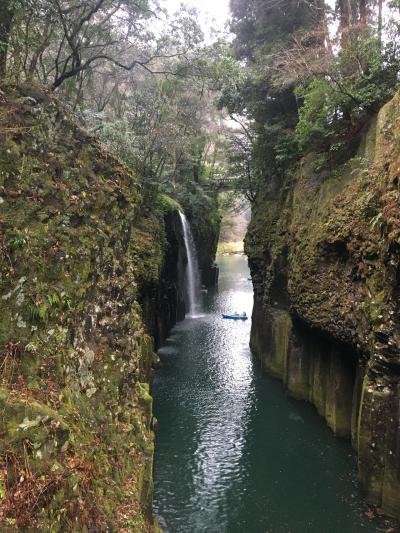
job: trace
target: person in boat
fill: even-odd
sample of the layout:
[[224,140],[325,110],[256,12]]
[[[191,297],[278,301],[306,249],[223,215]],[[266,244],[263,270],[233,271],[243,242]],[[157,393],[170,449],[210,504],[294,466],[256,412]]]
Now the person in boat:
[[247,315],[245,311],[243,311],[242,315],[243,317],[247,317]]

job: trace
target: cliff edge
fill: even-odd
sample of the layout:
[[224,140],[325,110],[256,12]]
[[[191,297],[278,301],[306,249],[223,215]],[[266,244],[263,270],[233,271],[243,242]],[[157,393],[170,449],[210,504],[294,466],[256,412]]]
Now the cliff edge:
[[0,88],[0,355],[1,459],[4,475],[0,482],[0,528],[81,531],[156,531],[151,509],[153,452],[152,407],[149,385],[154,357],[152,340],[143,321],[139,297],[142,285],[159,283],[166,245],[162,211],[150,213],[143,207],[141,190],[137,178],[92,137],[76,125],[52,98],[40,90],[21,87]]
[[361,486],[366,498],[389,514],[400,517],[400,299],[400,188],[400,92],[370,122],[363,133],[357,156],[340,167],[321,172],[317,170],[317,158],[313,153],[304,158],[296,174],[285,180],[278,178],[257,196],[245,244],[254,283],[255,301],[251,345],[267,370],[283,380],[290,392],[297,397],[312,401],[336,434],[351,438],[358,455]]

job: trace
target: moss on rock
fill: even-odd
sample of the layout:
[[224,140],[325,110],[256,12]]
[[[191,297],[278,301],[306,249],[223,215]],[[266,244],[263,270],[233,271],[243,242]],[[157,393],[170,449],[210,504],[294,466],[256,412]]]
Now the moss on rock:
[[26,101],[19,88],[2,87],[0,93],[0,349],[1,353],[0,426],[1,440],[0,453],[6,474],[1,487],[0,528],[15,527],[21,530],[61,531],[151,531],[156,529],[151,514],[153,437],[151,429],[152,407],[148,386],[154,354],[151,340],[144,324],[138,298],[142,284],[159,282],[165,250],[164,217],[157,212],[150,214],[142,207],[141,187],[136,177],[89,135],[75,124],[53,99],[46,95],[45,103]]
[[[252,219],[245,242],[252,272],[256,301],[253,347],[263,361],[281,359],[282,345],[286,345],[287,333],[273,325],[278,312],[289,312],[296,324],[290,335],[286,366],[281,361],[278,373],[293,394],[303,398],[307,395],[337,434],[351,437],[359,455],[361,484],[370,501],[380,505],[384,511],[400,518],[400,488],[399,471],[400,451],[396,445],[398,414],[400,363],[400,291],[399,287],[400,241],[400,194],[399,190],[400,150],[400,92],[380,112],[365,131],[357,156],[347,163],[324,174],[314,171],[315,154],[308,154],[293,177],[277,180],[260,192],[253,207]],[[273,337],[264,338],[257,332],[257,328],[267,329]],[[318,335],[322,340],[311,346],[309,339]]]

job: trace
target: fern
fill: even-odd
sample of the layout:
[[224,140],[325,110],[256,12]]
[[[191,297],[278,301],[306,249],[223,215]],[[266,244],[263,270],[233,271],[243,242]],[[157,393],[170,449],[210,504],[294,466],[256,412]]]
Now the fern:
[[55,307],[53,306],[58,306],[61,302],[60,296],[55,292],[51,292],[47,294],[47,300],[50,305],[50,306]]
[[46,302],[40,304],[32,303],[28,305],[28,309],[29,317],[31,321],[45,321],[47,317],[48,305]]
[[26,239],[22,237],[14,237],[10,239],[8,245],[9,249],[11,252],[15,251],[24,247],[26,243]]

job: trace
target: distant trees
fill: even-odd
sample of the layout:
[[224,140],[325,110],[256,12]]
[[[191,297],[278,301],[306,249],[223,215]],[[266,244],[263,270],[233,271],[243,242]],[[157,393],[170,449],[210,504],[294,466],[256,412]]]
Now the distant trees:
[[[320,0],[231,0],[233,43],[219,42],[206,46],[194,12],[182,8],[172,19],[151,0],[3,0],[0,5],[0,74],[7,80],[15,83],[40,81],[59,95],[92,131],[96,131],[112,150],[141,173],[146,184],[172,193],[181,186],[195,188],[214,176],[229,173],[242,179],[250,199],[254,199],[259,187],[268,182],[278,186],[306,150],[320,152],[322,165],[330,165],[350,157],[357,143],[357,134],[362,125],[396,89],[400,64],[399,17],[384,18],[383,0],[338,0],[335,10]],[[390,3],[392,13],[399,11],[398,0]],[[230,119],[230,125],[223,119],[226,114]]]
[[[258,0],[230,0],[233,18],[231,27],[234,34],[233,51],[242,68],[236,84],[231,81],[222,89],[221,106],[227,107],[230,113],[240,114],[246,120],[247,134],[240,133],[236,143],[247,156],[241,160],[250,162],[242,170],[243,181],[248,181],[250,168],[252,193],[267,182],[277,186],[291,173],[293,165],[306,150],[320,152],[321,166],[340,163],[353,155],[357,145],[357,135],[362,125],[394,92],[399,83],[400,51],[398,17],[388,17],[384,22],[382,0],[339,0],[334,10],[321,0],[277,0],[273,2]],[[393,2],[386,6],[386,13],[399,11],[399,2]],[[249,132],[251,137],[251,146],[245,140]]]
[[215,92],[218,88],[219,68],[221,57],[212,46],[206,46],[194,10],[182,8],[171,18],[152,0],[3,0],[0,4],[0,66],[2,77],[13,83],[37,82],[42,83],[55,92],[76,114],[85,126],[95,133],[117,155],[141,175],[147,192],[160,190],[174,195],[179,188],[194,190],[206,185],[206,181],[213,178],[211,169],[219,164],[218,145],[219,128],[223,129],[222,114],[214,106]]
[[[98,129],[99,137],[112,147],[113,151],[128,163],[140,169],[140,173],[147,176],[147,181],[160,184],[169,192],[186,181],[199,181],[200,177],[207,174],[206,167],[212,161],[213,151],[209,149],[209,143],[213,135],[214,114],[212,94],[191,76],[163,78],[156,78],[144,72],[140,79],[135,79],[135,91],[126,93],[122,102],[117,102],[116,109],[112,103],[109,109],[113,116],[104,121]],[[218,124],[218,116],[214,120]]]
[[151,24],[157,24],[162,14],[159,8],[152,8],[146,0],[87,0],[83,2],[68,0],[29,0],[19,4],[15,14],[10,50],[11,65],[9,75],[10,79],[38,79],[56,89],[73,77],[80,84],[105,64],[109,64],[125,71],[130,71],[136,67],[151,71],[157,71],[161,60],[182,56],[199,41],[200,35],[199,29],[192,19],[183,16],[169,24],[168,33],[155,32],[151,31]]

